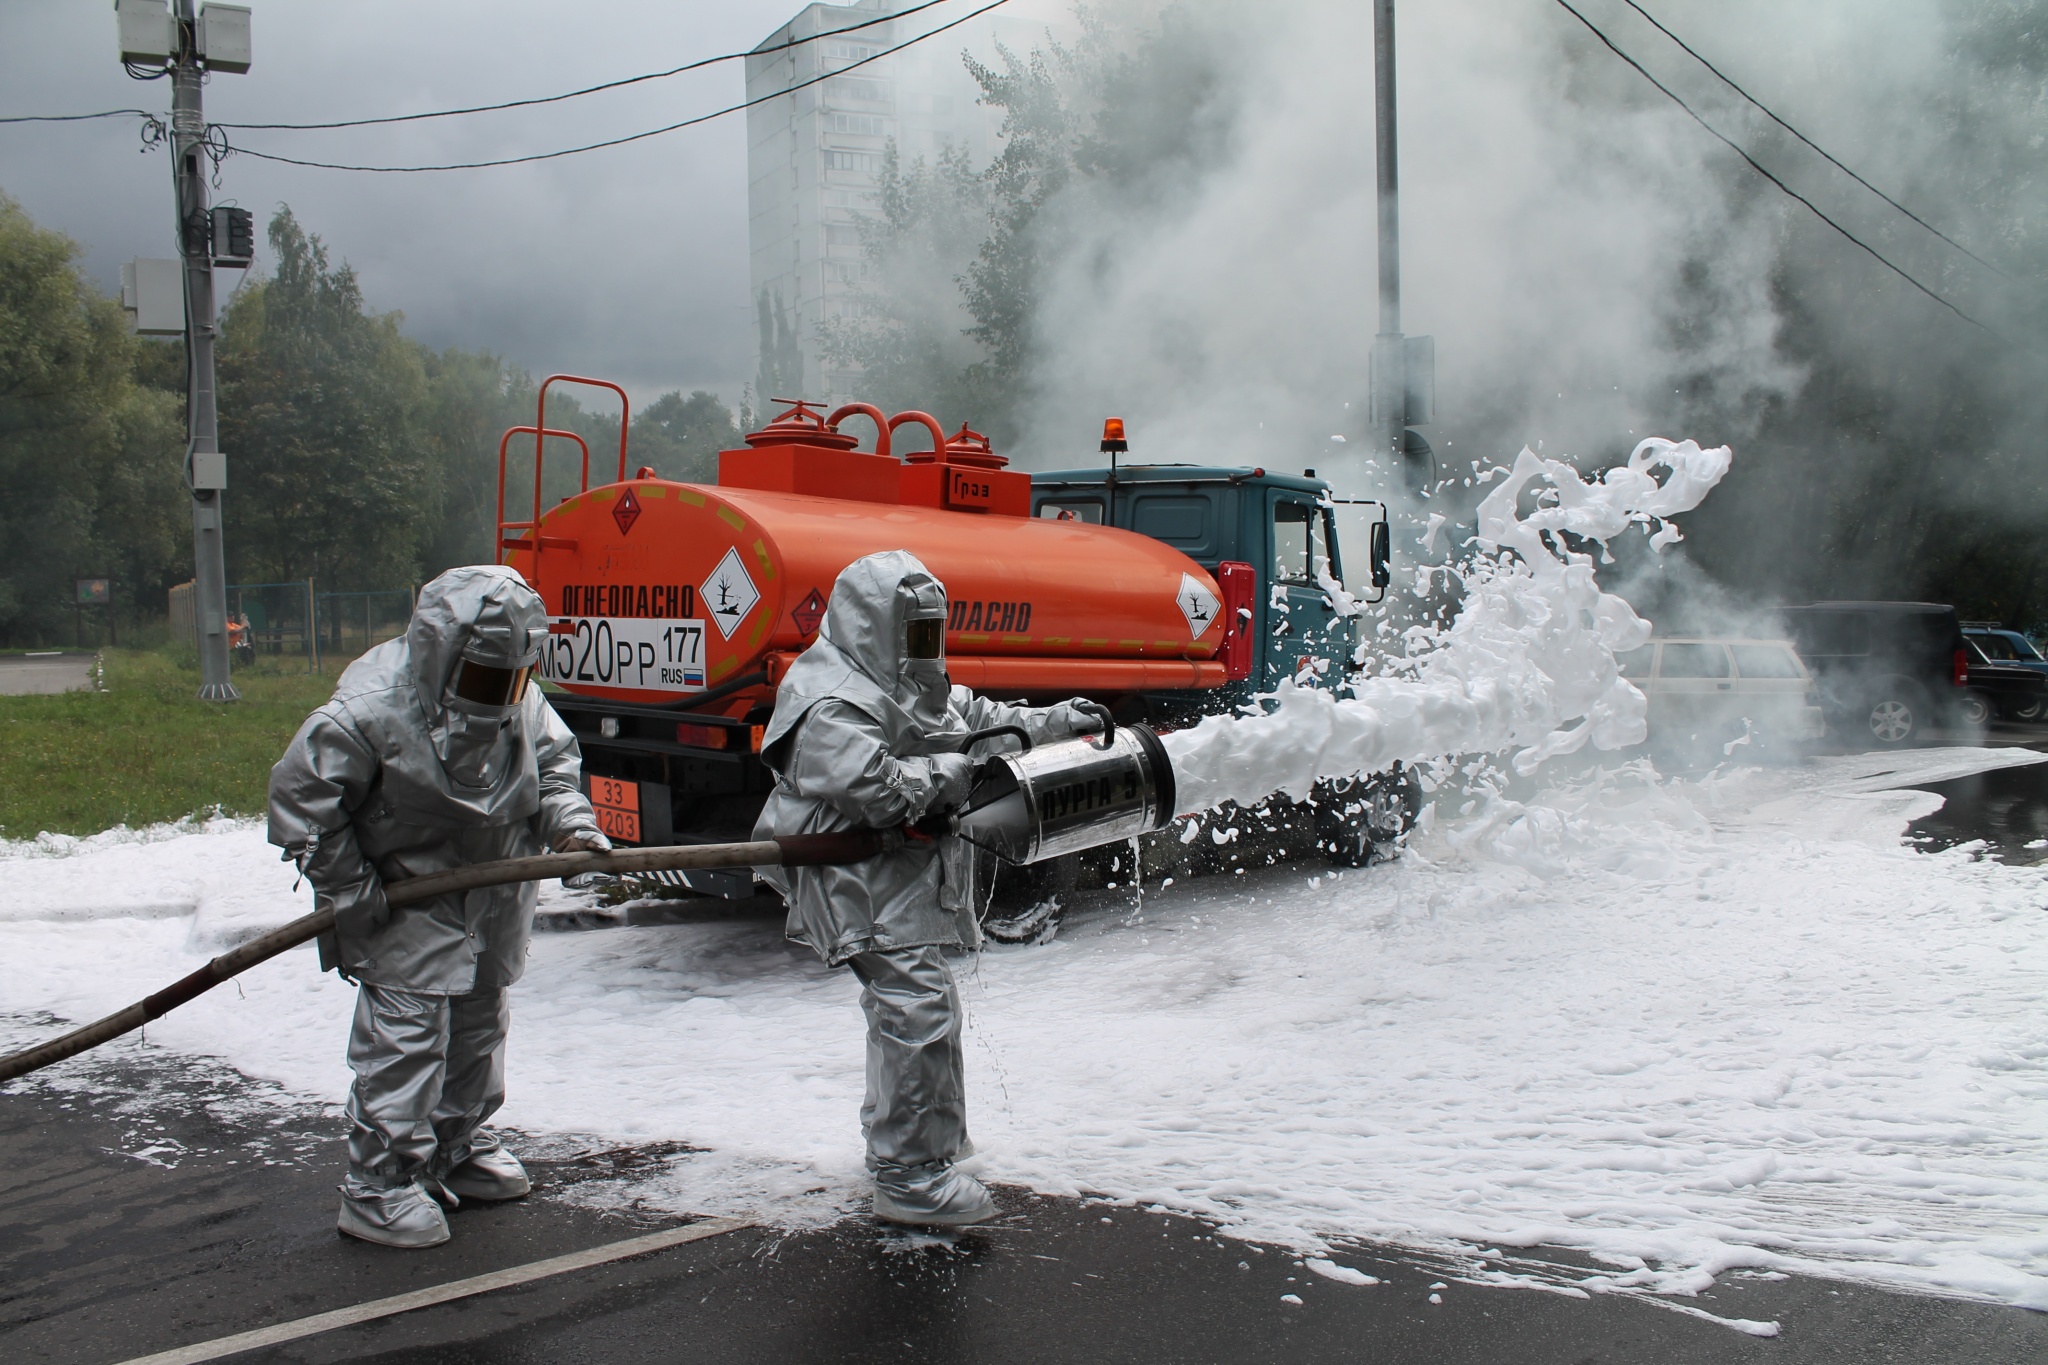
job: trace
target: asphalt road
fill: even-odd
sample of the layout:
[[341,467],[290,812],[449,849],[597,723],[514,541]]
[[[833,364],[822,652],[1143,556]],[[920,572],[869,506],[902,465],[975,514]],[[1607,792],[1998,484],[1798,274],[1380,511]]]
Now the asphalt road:
[[94,686],[93,671],[94,654],[87,652],[55,652],[47,654],[0,655],[0,695],[47,695],[88,689]]
[[[1317,1277],[1281,1249],[1238,1243],[1191,1219],[1003,1189],[1003,1219],[953,1235],[906,1234],[862,1218],[796,1236],[749,1229],[233,1356],[238,1361],[522,1362],[851,1361],[1319,1361],[1524,1363],[1891,1362],[2037,1365],[2048,1358],[2048,1313],[1867,1290],[1827,1280],[1729,1276],[1697,1299],[1582,1298],[1467,1283],[1477,1264],[1361,1245],[1336,1258],[1381,1281],[1360,1287]],[[332,1227],[341,1162],[339,1117],[207,1062],[173,1057],[127,1041],[0,1090],[0,1361],[103,1365],[622,1240],[673,1221],[591,1209],[578,1193],[678,1156],[678,1149],[569,1150],[534,1163],[538,1193],[523,1203],[458,1211],[448,1246],[397,1254],[338,1237]],[[1934,843],[1982,836],[2019,857],[2048,832],[2048,764],[1941,784],[1952,805],[1915,831]],[[1691,1312],[1782,1324],[1776,1338],[1751,1337]],[[1563,1267],[1573,1256],[1537,1251]]]
[[[2029,1362],[2048,1360],[2048,1315],[1801,1280],[1734,1279],[1683,1305],[1728,1317],[1780,1321],[1781,1336],[1763,1340],[1632,1297],[1581,1298],[1460,1283],[1455,1267],[1369,1246],[1339,1258],[1383,1282],[1362,1288],[1316,1277],[1282,1250],[1233,1242],[1195,1220],[1005,1189],[1001,1221],[951,1235],[908,1234],[861,1219],[801,1236],[746,1229],[638,1258],[329,1332],[233,1358],[250,1362],[315,1362],[1053,1361],[1692,1362]],[[0,1359],[103,1365],[623,1239],[664,1223],[577,1207],[577,1187],[663,1156],[629,1149],[535,1163],[541,1189],[526,1202],[458,1211],[451,1244],[428,1252],[393,1253],[336,1236],[332,1223],[340,1160],[337,1121],[214,1067],[120,1045],[120,1054],[0,1093]]]

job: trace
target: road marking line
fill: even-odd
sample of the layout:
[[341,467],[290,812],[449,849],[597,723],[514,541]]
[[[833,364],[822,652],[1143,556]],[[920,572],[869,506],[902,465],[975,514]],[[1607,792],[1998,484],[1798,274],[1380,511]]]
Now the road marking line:
[[687,1225],[477,1276],[125,1361],[118,1365],[193,1365],[499,1289],[519,1285],[576,1270],[604,1264],[749,1227],[745,1221],[727,1218],[708,1218]]

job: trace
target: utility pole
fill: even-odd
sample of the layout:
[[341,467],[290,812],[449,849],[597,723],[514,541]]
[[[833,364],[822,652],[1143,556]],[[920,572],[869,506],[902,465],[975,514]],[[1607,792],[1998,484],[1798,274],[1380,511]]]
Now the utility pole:
[[1407,428],[1427,423],[1433,416],[1434,345],[1431,337],[1404,338],[1401,331],[1398,145],[1396,106],[1396,61],[1394,0],[1374,0],[1375,114],[1377,193],[1378,327],[1372,351],[1370,418],[1376,451],[1391,469],[1409,465],[1410,481],[1421,490],[1433,480],[1434,462],[1427,441]]
[[202,677],[199,699],[223,702],[240,700],[231,678],[226,612],[223,527],[226,462],[218,443],[214,349],[216,326],[213,265],[248,265],[249,214],[236,208],[209,213],[205,179],[207,129],[202,110],[202,78],[208,71],[246,72],[249,65],[249,10],[243,6],[213,4],[197,9],[194,0],[175,0],[175,10],[166,11],[161,0],[115,0],[123,63],[165,67],[172,87],[171,147],[173,162],[177,238],[182,271],[187,380],[188,443],[185,470],[191,497],[195,559],[195,622]]
[[195,564],[195,601],[202,680],[199,698],[212,701],[240,700],[231,680],[226,614],[223,526],[225,461],[218,444],[214,351],[216,320],[205,181],[203,176],[205,127],[201,102],[202,71],[196,55],[194,0],[177,0],[178,54],[170,69],[173,97],[171,140],[178,216],[178,238],[183,267],[188,368],[188,475],[191,487]]

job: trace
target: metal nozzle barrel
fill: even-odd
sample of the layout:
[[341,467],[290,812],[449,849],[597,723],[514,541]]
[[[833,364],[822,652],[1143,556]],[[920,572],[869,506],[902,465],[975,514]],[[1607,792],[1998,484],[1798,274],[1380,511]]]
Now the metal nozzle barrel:
[[1124,840],[1163,828],[1174,816],[1175,786],[1170,762],[1156,734],[1142,725],[1119,726],[1104,744],[1085,738],[1040,745],[1024,753],[998,755],[987,760],[957,827],[960,836],[1013,864],[1028,864]]

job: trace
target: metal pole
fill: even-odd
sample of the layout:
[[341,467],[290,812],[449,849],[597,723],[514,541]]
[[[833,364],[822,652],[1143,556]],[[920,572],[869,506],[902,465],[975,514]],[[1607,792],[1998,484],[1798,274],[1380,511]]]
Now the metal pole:
[[1377,180],[1378,330],[1373,346],[1371,412],[1375,443],[1383,457],[1397,469],[1405,459],[1406,395],[1405,349],[1401,329],[1394,0],[1374,0],[1375,134]]
[[[176,0],[179,51],[169,66],[173,97],[171,141],[176,192],[178,244],[184,267],[188,372],[188,479],[200,464],[212,468],[220,462],[200,457],[219,455],[214,367],[215,308],[204,174],[205,125],[201,105],[202,73],[196,49],[194,0]],[[230,655],[227,631],[223,539],[223,489],[194,486],[191,491],[195,558],[195,614],[202,678],[199,699],[214,701],[240,700],[230,678]],[[193,484],[224,482],[203,477],[192,479]]]

